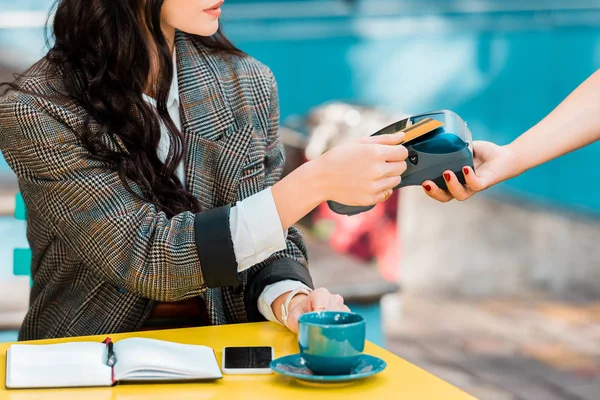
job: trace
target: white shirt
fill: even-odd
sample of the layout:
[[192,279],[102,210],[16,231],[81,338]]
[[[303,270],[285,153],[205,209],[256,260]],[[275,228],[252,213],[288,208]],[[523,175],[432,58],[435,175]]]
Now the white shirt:
[[[237,203],[230,211],[230,228],[239,273],[265,260],[274,253],[285,249],[287,232],[283,232],[280,219],[272,195],[271,189],[267,188]],[[267,320],[278,322],[272,311],[271,306],[276,297],[300,287],[309,289],[300,282],[292,280],[284,280],[265,287],[258,300],[258,309]],[[177,73],[174,74],[167,102],[168,113],[176,127],[181,131],[179,88],[178,89]],[[159,158],[164,162],[168,154],[170,143],[168,134],[163,124],[158,152]],[[175,171],[181,181],[185,182],[183,161]],[[156,108],[156,100],[144,94],[144,100]],[[174,55],[174,67],[176,72],[176,63]]]

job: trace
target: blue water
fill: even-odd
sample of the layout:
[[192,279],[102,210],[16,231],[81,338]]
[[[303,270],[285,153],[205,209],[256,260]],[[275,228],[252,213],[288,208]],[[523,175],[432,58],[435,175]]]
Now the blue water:
[[[283,121],[291,115],[306,113],[311,107],[330,100],[345,100],[381,106],[400,112],[416,113],[441,108],[453,109],[469,122],[474,138],[508,143],[546,115],[580,83],[600,67],[600,3],[595,0],[483,0],[467,2],[461,0],[349,1],[253,1],[229,0],[224,9],[223,25],[230,38],[240,47],[272,68],[278,80]],[[572,209],[600,212],[600,185],[594,185],[599,170],[596,163],[600,156],[600,144],[596,144],[533,170],[500,186],[497,190]],[[40,29],[0,31],[0,46],[19,49],[16,62],[27,63],[43,54],[44,42]],[[46,0],[12,2],[0,0],[0,11],[9,8],[47,9],[50,2]]]

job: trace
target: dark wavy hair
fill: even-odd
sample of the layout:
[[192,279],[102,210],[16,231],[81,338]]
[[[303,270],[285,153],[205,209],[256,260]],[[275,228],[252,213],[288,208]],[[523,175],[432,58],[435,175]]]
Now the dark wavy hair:
[[[94,157],[111,165],[116,169],[122,182],[130,193],[144,201],[152,203],[170,217],[185,211],[200,212],[199,201],[184,188],[175,171],[184,156],[185,140],[169,116],[166,104],[174,72],[171,51],[160,27],[160,15],[164,0],[56,0],[52,8],[55,12],[52,31],[54,43],[45,58],[60,74],[67,96],[88,111],[88,117],[81,138],[84,145]],[[212,51],[243,55],[220,31],[211,37],[190,35],[195,43]],[[170,151],[164,163],[159,160],[157,150],[161,134],[160,122],[164,123],[171,141]],[[101,137],[107,134],[119,138],[126,148],[116,152],[102,142]],[[142,95],[149,84],[154,88],[153,94],[157,102],[156,110],[144,101]],[[153,48],[156,48],[155,64],[159,67],[153,82],[149,82]],[[141,197],[130,187],[129,180],[135,182],[142,190]],[[91,119],[101,127],[100,132],[89,129]],[[21,89],[15,83],[7,85],[17,90]]]

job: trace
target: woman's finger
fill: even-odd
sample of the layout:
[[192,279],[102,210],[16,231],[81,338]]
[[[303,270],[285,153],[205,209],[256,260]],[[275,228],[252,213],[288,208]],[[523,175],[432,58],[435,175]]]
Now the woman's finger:
[[381,145],[378,150],[379,152],[378,157],[388,162],[398,162],[405,161],[408,157],[408,151],[405,146],[399,145],[389,146]]
[[401,144],[404,139],[405,135],[404,131],[399,133],[389,134],[372,136],[359,138],[359,142],[369,144],[375,144],[388,145],[392,146]]
[[422,185],[423,189],[424,189],[426,194],[436,200],[445,203],[450,201],[454,198],[451,194],[441,189],[432,181],[425,181]]
[[472,191],[477,192],[484,190],[489,186],[486,180],[481,178],[475,173],[471,167],[464,167],[463,172],[467,184]]
[[470,197],[472,193],[464,186],[460,182],[454,173],[454,172],[448,170],[443,173],[443,177],[450,193],[454,198],[460,201],[464,201]]
[[393,189],[392,188],[388,188],[375,193],[371,196],[371,200],[368,204],[377,204],[385,201],[390,198],[393,193]]
[[340,306],[344,305],[344,300],[342,296],[338,294],[332,294],[330,298],[330,304],[336,304]]
[[397,161],[393,162],[387,162],[384,168],[385,173],[385,177],[398,177],[402,175],[407,169],[407,165],[406,161]]
[[327,311],[346,311],[347,313],[348,307],[343,304],[331,303]]
[[323,288],[318,288],[310,293],[309,298],[310,303],[310,307],[312,311],[326,311],[329,307],[329,302],[331,295],[327,289]]
[[401,177],[399,176],[391,176],[393,177],[388,177],[380,179],[376,182],[375,192],[382,192],[387,190],[396,188],[401,182]]
[[329,310],[332,311],[345,311],[345,308],[348,308],[344,305],[344,301],[342,297],[342,296],[335,294],[337,295],[331,295],[329,299]]

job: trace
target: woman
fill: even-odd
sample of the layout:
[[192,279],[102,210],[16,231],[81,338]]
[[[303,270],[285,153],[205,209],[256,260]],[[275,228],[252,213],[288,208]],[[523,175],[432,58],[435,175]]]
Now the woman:
[[22,340],[162,328],[268,320],[280,322],[295,332],[300,314],[318,309],[347,310],[342,298],[322,288],[313,291],[302,237],[293,224],[325,200],[361,205],[377,203],[390,196],[406,167],[407,150],[399,145],[402,135],[358,140],[339,147],[280,180],[284,157],[278,133],[278,100],[275,79],[268,68],[237,50],[218,31],[221,1],[215,0],[60,0],[54,18],[55,47],[11,86],[0,102],[0,148],[19,179],[28,212],[28,236],[33,253],[31,303],[19,335]]
[[474,158],[475,172],[469,167],[463,167],[466,185],[462,185],[452,171],[446,171],[444,175],[449,191],[442,190],[431,181],[426,181],[422,185],[426,193],[435,199],[444,202],[454,199],[464,201],[476,193],[503,181],[516,176],[534,167],[592,143],[600,139],[600,69],[589,78],[572,93],[549,115],[528,131],[507,146],[498,146],[492,143],[480,141],[474,143]]

